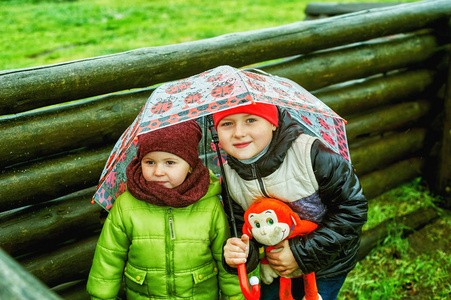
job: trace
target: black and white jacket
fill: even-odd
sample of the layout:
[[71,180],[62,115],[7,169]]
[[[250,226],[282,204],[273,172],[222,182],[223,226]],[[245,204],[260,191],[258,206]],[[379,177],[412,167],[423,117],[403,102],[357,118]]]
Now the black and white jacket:
[[[299,266],[304,274],[315,272],[318,279],[346,275],[356,265],[356,257],[360,242],[361,229],[367,219],[367,201],[351,164],[340,155],[333,152],[317,138],[302,133],[301,127],[283,110],[279,110],[279,123],[267,152],[253,164],[245,164],[229,156],[224,167],[230,196],[235,201],[234,210],[237,219],[242,218],[245,210],[252,204],[253,200],[261,198],[275,198],[286,202],[303,219],[318,223],[319,227],[312,233],[290,239],[290,247]],[[247,267],[250,271],[258,262],[257,251],[251,251]]]

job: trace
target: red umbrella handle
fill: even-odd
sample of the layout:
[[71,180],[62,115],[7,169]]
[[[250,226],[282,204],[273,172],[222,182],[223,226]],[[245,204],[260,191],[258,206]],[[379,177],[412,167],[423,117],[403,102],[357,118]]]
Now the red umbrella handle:
[[252,291],[249,286],[248,277],[246,271],[246,269],[245,264],[239,264],[238,267],[238,272],[239,280],[241,288],[243,294],[247,300],[259,300],[260,296],[260,287],[258,283],[258,278],[254,276],[251,279]]

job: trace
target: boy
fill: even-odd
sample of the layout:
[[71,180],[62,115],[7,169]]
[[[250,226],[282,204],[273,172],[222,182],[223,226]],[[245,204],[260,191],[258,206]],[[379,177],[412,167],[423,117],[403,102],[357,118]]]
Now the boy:
[[[319,293],[324,300],[335,299],[349,271],[354,268],[360,241],[361,229],[367,218],[367,203],[357,177],[348,161],[331,150],[317,138],[304,134],[299,124],[291,118],[286,111],[270,104],[254,103],[214,113],[214,122],[222,148],[228,154],[227,162],[224,166],[230,195],[240,207],[236,214],[241,214],[258,198],[276,198],[286,203],[303,219],[318,223],[318,229],[309,234],[284,241],[275,246],[281,252],[272,252],[267,255],[270,265],[282,275],[287,275],[299,269],[306,275],[315,271]],[[240,238],[230,238],[224,248],[224,265],[230,273],[239,263],[247,263],[248,272],[258,264],[257,250],[246,234]],[[262,286],[262,299],[278,299],[278,279],[269,284]],[[303,281],[293,279],[292,292],[296,299],[303,297]]]

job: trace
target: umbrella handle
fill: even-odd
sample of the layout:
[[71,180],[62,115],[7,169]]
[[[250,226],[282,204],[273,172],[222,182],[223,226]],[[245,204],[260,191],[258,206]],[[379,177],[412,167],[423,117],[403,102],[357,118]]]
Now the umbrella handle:
[[259,300],[261,291],[260,290],[259,281],[257,277],[253,275],[250,279],[250,283],[252,287],[252,291],[249,285],[248,276],[247,276],[245,264],[239,264],[238,267],[238,273],[240,285],[243,294],[247,300]]
[[207,118],[210,124],[209,128],[210,130],[213,141],[216,147],[216,151],[219,159],[220,167],[222,175],[222,181],[224,185],[225,194],[225,198],[224,200],[226,203],[228,207],[230,216],[230,222],[232,226],[232,233],[234,237],[238,237],[237,228],[235,218],[231,201],[229,196],[227,180],[225,175],[224,168],[219,147],[219,139],[218,134],[214,126],[213,116],[208,114]]

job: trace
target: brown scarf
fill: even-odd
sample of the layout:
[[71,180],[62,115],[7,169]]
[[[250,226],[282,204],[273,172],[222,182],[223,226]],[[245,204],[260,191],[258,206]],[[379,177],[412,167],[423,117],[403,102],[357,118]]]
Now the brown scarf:
[[136,156],[130,163],[126,169],[127,181],[127,187],[129,191],[135,198],[158,206],[185,207],[190,205],[196,202],[203,197],[207,193],[210,182],[208,169],[202,163],[201,159],[199,159],[192,173],[188,175],[184,182],[179,186],[172,189],[163,187],[154,182],[146,181],[142,174],[141,162]]

